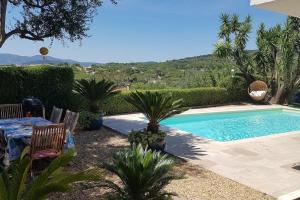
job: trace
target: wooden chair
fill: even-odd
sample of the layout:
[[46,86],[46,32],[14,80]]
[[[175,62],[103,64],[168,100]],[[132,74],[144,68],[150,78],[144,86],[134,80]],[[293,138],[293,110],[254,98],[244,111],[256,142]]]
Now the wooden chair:
[[0,159],[1,161],[4,157],[6,152],[7,143],[5,137],[4,132],[1,128],[0,131]]
[[56,124],[60,123],[61,118],[63,110],[63,109],[58,108],[54,106],[53,107],[49,121],[50,120],[52,122]]
[[[37,160],[49,158],[54,158],[60,156],[63,152],[64,143],[66,135],[66,131],[65,126],[64,124],[53,124],[55,125],[39,126],[33,126],[33,130],[31,139],[30,150],[29,154],[32,159],[32,161]],[[33,174],[32,165],[33,165],[31,162],[31,174]]]
[[22,118],[23,116],[22,104],[4,104],[0,105],[0,119],[5,119],[18,118]]
[[78,121],[79,115],[79,113],[73,112],[69,110],[67,110],[65,115],[64,122],[66,129],[70,131],[70,132],[74,134],[75,129]]

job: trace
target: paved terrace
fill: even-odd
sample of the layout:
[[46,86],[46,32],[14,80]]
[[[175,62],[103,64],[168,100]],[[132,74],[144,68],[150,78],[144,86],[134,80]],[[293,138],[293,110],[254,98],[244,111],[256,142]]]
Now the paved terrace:
[[[177,130],[161,127],[168,131],[167,142],[167,152],[185,159],[194,164],[200,165],[221,175],[253,188],[257,190],[268,194],[280,199],[292,199],[295,197],[300,197],[300,192],[296,191],[300,189],[300,171],[292,168],[298,163],[300,166],[300,131],[261,137],[228,142],[218,142],[202,138]],[[143,129],[147,123],[144,119],[142,114],[129,114],[106,117],[104,124],[113,129],[124,134],[128,134],[132,129],[135,130]],[[204,113],[245,110],[259,109],[282,108],[282,106],[272,105],[250,105],[234,106],[226,106],[188,110],[182,114]]]

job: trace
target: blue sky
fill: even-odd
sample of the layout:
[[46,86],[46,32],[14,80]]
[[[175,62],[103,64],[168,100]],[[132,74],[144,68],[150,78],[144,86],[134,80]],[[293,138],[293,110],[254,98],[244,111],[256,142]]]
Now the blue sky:
[[[211,53],[217,40],[217,34],[219,26],[219,17],[222,12],[235,13],[243,17],[249,14],[252,16],[254,27],[248,47],[250,49],[255,49],[255,33],[258,26],[262,21],[269,26],[284,22],[286,16],[274,13],[249,6],[249,0],[121,0],[117,6],[110,4],[108,0],[104,0],[104,5],[98,10],[98,14],[90,26],[89,37],[80,42],[74,43],[66,42],[64,45],[60,42],[55,42],[50,49],[49,55],[54,57],[74,59],[80,61],[88,61],[104,63],[107,62],[127,62],[150,61],[162,61],[172,59],[194,56]],[[21,40],[16,37],[7,41],[5,45],[0,49],[0,53],[11,53],[30,56],[37,54],[41,46],[50,46],[50,41],[40,42],[36,42]]]

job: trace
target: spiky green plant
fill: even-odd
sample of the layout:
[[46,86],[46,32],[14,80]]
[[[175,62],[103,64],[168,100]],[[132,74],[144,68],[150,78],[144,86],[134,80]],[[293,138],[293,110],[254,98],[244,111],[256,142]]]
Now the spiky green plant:
[[30,166],[31,161],[29,157],[25,155],[26,151],[25,150],[19,160],[6,170],[0,174],[0,200],[36,200],[45,199],[50,193],[59,192],[65,192],[69,190],[72,183],[86,180],[95,181],[101,179],[101,172],[94,170],[89,170],[76,173],[65,172],[61,168],[67,164],[73,159],[75,152],[72,150],[67,152],[53,161],[51,163],[40,175],[29,181],[28,181],[28,174]]
[[278,83],[278,67],[279,69],[278,63],[280,51],[280,41],[282,33],[281,26],[277,25],[268,29],[267,29],[263,23],[262,23],[259,28],[257,32],[257,41],[256,41],[258,49],[255,53],[256,69],[258,73],[259,77],[269,85],[271,89],[271,94],[272,96],[276,94]]
[[282,81],[279,86],[282,89],[279,89],[280,93],[278,96],[278,103],[289,103],[292,95],[298,88],[299,90],[300,82],[300,25],[300,20],[295,18],[289,17],[286,22],[284,26],[281,38],[281,46],[280,50],[281,56],[280,55],[281,68],[280,73],[281,71]]
[[236,65],[240,72],[236,74],[242,76],[249,84],[255,79],[252,74],[253,66],[252,58],[247,51],[246,48],[250,33],[252,28],[251,17],[247,16],[244,21],[240,21],[239,17],[236,15],[222,14],[220,18],[221,24],[219,33],[219,37],[220,41],[215,45],[215,50],[214,54],[221,58],[226,58],[232,60]]
[[174,161],[170,159],[158,152],[154,152],[150,150],[144,150],[141,145],[136,146],[134,145],[132,149],[126,150],[121,151],[115,154],[111,163],[106,163],[105,168],[119,177],[122,182],[122,186],[119,186],[114,183],[110,181],[106,181],[104,185],[114,190],[116,194],[113,199],[124,200],[160,200],[171,199],[172,194],[164,191],[164,187],[172,181],[183,177],[181,175],[173,173]]
[[89,110],[89,111],[94,113],[98,113],[100,109],[99,107],[101,102],[110,97],[119,93],[116,89],[118,87],[113,83],[115,82],[108,81],[103,79],[103,80],[97,82],[95,79],[85,80],[87,79],[82,79],[75,82],[74,91],[80,95],[88,102]]
[[159,129],[159,122],[165,119],[181,112],[182,112],[182,109],[181,109],[183,101],[182,99],[176,100],[172,97],[172,95],[163,94],[156,92],[141,92],[137,91],[132,93],[126,98],[126,101],[133,105],[135,107],[142,113],[143,113],[148,120],[149,122],[148,121],[147,131],[149,131],[153,133],[158,133]]

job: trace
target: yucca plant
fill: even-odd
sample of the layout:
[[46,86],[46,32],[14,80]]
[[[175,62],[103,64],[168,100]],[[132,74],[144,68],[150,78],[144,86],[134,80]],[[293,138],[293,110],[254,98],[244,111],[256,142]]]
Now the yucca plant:
[[159,131],[159,123],[163,120],[176,114],[178,114],[184,110],[181,109],[183,101],[182,99],[174,100],[175,99],[171,95],[163,94],[156,92],[141,92],[137,91],[132,93],[126,98],[127,103],[128,102],[138,109],[139,112],[143,113],[148,120],[147,131],[150,131],[152,133],[158,133]]
[[76,173],[65,172],[61,168],[71,161],[76,153],[72,150],[67,152],[53,161],[51,163],[40,175],[31,180],[28,179],[28,174],[30,166],[31,161],[29,157],[24,155],[28,149],[23,151],[23,153],[19,160],[6,170],[0,174],[0,200],[36,200],[45,199],[50,193],[59,192],[65,192],[69,190],[72,183],[85,180],[94,181],[98,181],[101,177],[101,172],[94,170],[89,170]]
[[246,49],[249,38],[249,34],[251,33],[252,27],[252,21],[250,16],[247,16],[242,22],[239,17],[236,15],[222,14],[220,18],[221,23],[220,30],[218,35],[220,40],[215,46],[215,51],[214,53],[217,57],[229,59],[235,63],[239,70],[239,72],[235,74],[242,77],[247,81],[248,85],[253,82],[256,78],[252,75],[253,71],[253,64],[251,56]]
[[104,165],[106,169],[115,174],[119,177],[122,182],[122,186],[117,185],[110,181],[105,181],[104,186],[108,187],[114,190],[115,194],[112,199],[125,200],[160,200],[171,199],[172,194],[165,191],[164,188],[167,185],[173,180],[177,179],[182,178],[182,175],[177,174],[173,173],[174,161],[167,158],[167,156],[160,153],[145,149],[145,151],[141,145],[133,146],[132,149],[126,150],[121,151],[115,154],[111,163],[107,163]]
[[74,91],[80,95],[88,102],[89,110],[90,112],[97,113],[101,110],[100,109],[99,107],[101,102],[110,97],[120,92],[116,90],[117,86],[113,82],[105,80],[98,81],[98,83],[95,79],[85,80],[87,79],[82,79],[75,82]]

